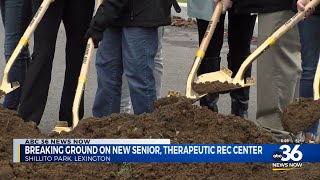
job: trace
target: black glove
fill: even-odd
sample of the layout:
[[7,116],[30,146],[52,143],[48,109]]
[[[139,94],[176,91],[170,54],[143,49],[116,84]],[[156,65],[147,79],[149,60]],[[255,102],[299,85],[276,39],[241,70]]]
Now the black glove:
[[87,41],[90,38],[92,38],[94,44],[94,48],[98,48],[99,43],[103,38],[103,31],[99,30],[93,26],[90,26],[86,33],[85,37]]

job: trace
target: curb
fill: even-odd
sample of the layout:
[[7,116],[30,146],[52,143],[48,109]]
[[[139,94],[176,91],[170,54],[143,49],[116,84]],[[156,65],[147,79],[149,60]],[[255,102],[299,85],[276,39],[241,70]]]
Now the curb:
[[[171,9],[172,16],[178,16],[184,19],[186,19],[190,18],[187,13],[187,3],[177,3],[179,4],[181,8],[181,12],[179,13],[175,12],[174,8]],[[254,31],[253,33],[253,37],[257,37],[258,35],[258,20],[257,18],[255,25]],[[228,19],[226,14],[225,26],[224,24],[225,28],[229,27],[228,26]]]

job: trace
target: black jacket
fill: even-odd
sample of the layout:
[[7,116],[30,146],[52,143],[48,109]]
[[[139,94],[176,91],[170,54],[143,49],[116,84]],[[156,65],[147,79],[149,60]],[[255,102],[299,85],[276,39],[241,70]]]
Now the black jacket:
[[110,26],[115,27],[155,27],[167,25],[171,24],[171,7],[176,0],[104,0],[98,9],[96,14],[93,18],[91,22],[94,27],[103,31],[106,27]]
[[236,13],[267,13],[280,11],[285,10],[291,10],[292,6],[293,0],[231,0],[234,2],[233,9]]

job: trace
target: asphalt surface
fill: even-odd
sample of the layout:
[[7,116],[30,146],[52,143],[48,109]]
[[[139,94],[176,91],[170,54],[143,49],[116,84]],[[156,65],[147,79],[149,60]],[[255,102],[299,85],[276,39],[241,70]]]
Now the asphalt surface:
[[[162,96],[165,96],[169,90],[173,90],[180,91],[183,95],[185,91],[186,80],[194,59],[198,44],[197,30],[189,28],[171,27],[170,26],[165,28],[165,34],[163,42],[163,49],[164,63],[165,65],[162,92]],[[61,26],[58,36],[52,74],[52,78],[46,108],[40,125],[39,126],[42,132],[47,133],[51,131],[55,125],[55,123],[58,119],[59,107],[63,83],[65,67],[65,49],[66,39],[63,26]],[[95,66],[94,65],[94,60],[91,63],[85,94],[85,118],[92,116],[91,110],[93,103],[97,86]],[[219,112],[223,114],[229,114],[231,102],[229,94],[221,95],[218,103],[219,107]],[[256,87],[252,86],[250,94],[249,119],[253,120],[255,119],[256,105]],[[3,53],[4,31],[1,25],[0,30],[1,34],[0,39],[1,44],[0,52],[2,59],[0,62],[1,81],[5,62]],[[225,42],[221,53],[223,66],[227,67],[226,58],[228,47],[225,38]],[[255,79],[256,73],[255,63],[254,63],[252,75]],[[33,43],[31,39],[30,50],[33,51]],[[252,45],[252,49],[256,48],[256,45]]]

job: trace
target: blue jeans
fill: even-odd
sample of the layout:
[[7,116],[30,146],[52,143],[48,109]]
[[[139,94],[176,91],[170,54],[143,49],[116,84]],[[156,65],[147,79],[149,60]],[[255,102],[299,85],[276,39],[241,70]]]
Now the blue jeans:
[[313,83],[316,70],[319,59],[320,47],[320,35],[319,31],[320,27],[320,16],[316,15],[312,15],[303,21],[302,21],[298,24],[300,37],[301,47],[302,67],[302,71],[300,83],[300,97],[311,98],[313,97]]
[[156,99],[155,80],[153,75],[154,65],[154,60],[157,50],[158,42],[157,33],[157,28],[107,28],[104,33],[104,37],[100,44],[97,54],[96,61],[96,66],[98,82],[98,86],[92,111],[94,117],[101,117],[120,112],[121,91],[122,83],[122,74],[124,73],[128,81],[129,89],[134,112],[136,114],[153,111],[153,104]]
[[[158,28],[158,49],[154,60],[155,66],[154,72],[153,72],[155,80],[156,95],[158,99],[159,98],[161,97],[161,92],[163,76],[163,70],[164,68],[162,50],[162,41],[164,34],[164,27],[162,26]],[[123,113],[130,113],[131,111],[131,103],[129,89],[127,80],[125,76],[123,76],[123,80],[121,96],[120,112]]]
[[[4,53],[6,61],[8,61],[10,57],[17,45],[24,32],[30,21],[31,15],[31,10],[30,5],[28,0],[1,0],[0,2],[2,19],[4,26],[5,32]],[[6,95],[4,101],[3,106],[9,109],[16,110],[18,106],[20,98],[21,92],[22,87],[24,83],[25,73],[26,75],[27,66],[30,60],[30,56],[29,52],[28,47],[25,47],[17,58],[11,69],[9,73],[9,82],[13,82],[17,81],[20,83],[20,87],[14,91]]]

